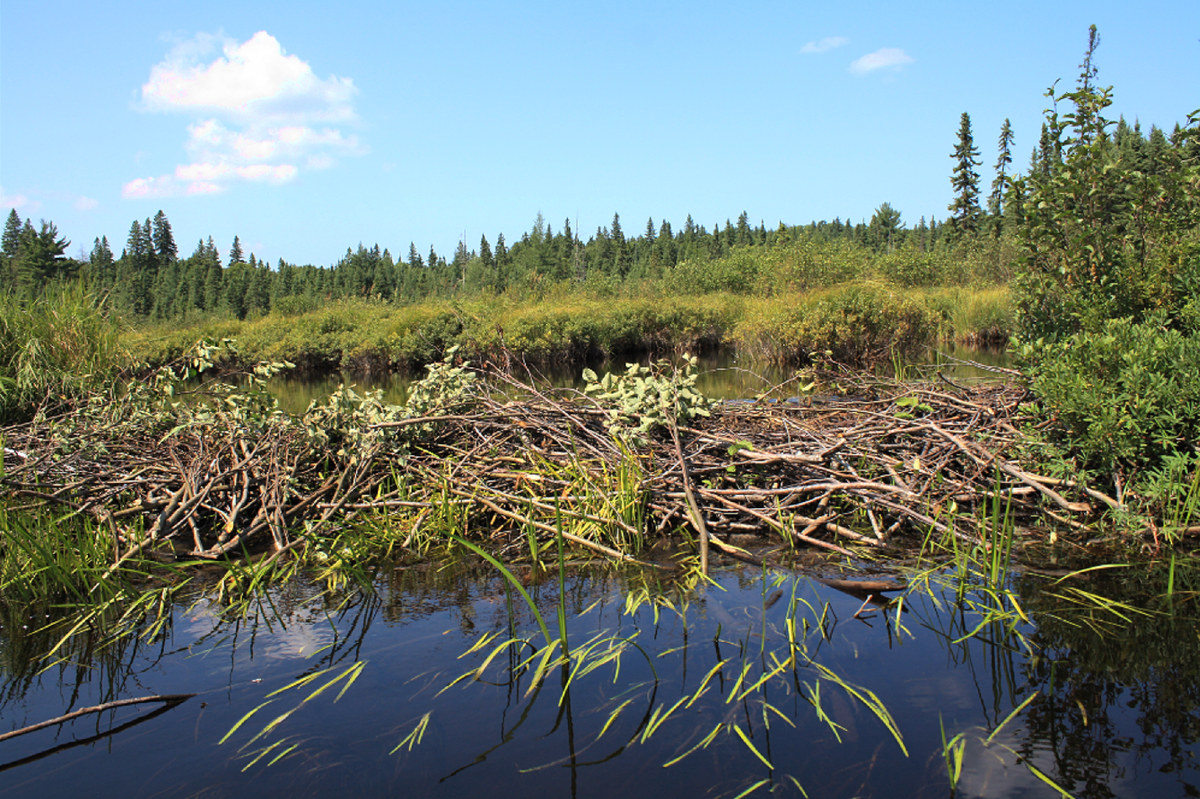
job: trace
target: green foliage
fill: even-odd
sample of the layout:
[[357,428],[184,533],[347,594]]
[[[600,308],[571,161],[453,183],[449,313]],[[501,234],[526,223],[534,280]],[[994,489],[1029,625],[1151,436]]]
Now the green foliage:
[[436,428],[436,422],[407,423],[415,419],[423,419],[460,412],[470,403],[477,377],[466,362],[456,365],[457,347],[451,347],[442,361],[427,365],[428,375],[410,386],[406,405],[400,406],[383,401],[383,390],[367,391],[361,394],[342,384],[323,401],[313,401],[301,419],[309,435],[330,447],[337,447],[336,454],[343,458],[365,456],[376,446],[390,440],[405,442],[431,434]]
[[[1047,112],[1045,159],[1029,178],[1012,181],[1010,195],[1023,198],[1020,235],[1025,251],[1025,265],[1013,284],[1017,353],[1030,375],[1032,389],[1058,424],[1056,437],[1086,467],[1108,473],[1136,474],[1156,467],[1169,456],[1195,452],[1200,431],[1200,329],[1196,297],[1200,282],[1200,160],[1189,141],[1200,141],[1200,122],[1194,113],[1172,147],[1163,142],[1157,158],[1165,168],[1147,172],[1134,150],[1113,140],[1104,111],[1111,103],[1112,89],[1096,87],[1093,57],[1098,40],[1093,27],[1078,86],[1072,92],[1047,92],[1056,109]],[[1070,105],[1060,117],[1058,104]]]
[[667,361],[659,360],[649,366],[631,363],[624,374],[608,373],[600,380],[592,369],[584,369],[585,392],[608,411],[608,427],[613,434],[641,439],[657,428],[710,415],[711,402],[696,389],[697,359],[693,356],[685,359],[685,366],[682,372]]
[[[1162,315],[1139,322],[1126,318],[1105,321],[1097,332],[1079,332],[1064,341],[1037,345],[1038,366],[1031,375],[1030,388],[1057,423],[1055,430],[1078,455],[1082,464],[1108,473],[1119,467],[1140,471],[1158,465],[1168,454],[1191,451],[1200,439],[1200,338],[1165,326]],[[1026,345],[1025,354],[1036,348]]]
[[460,411],[470,400],[475,389],[476,375],[469,368],[470,362],[466,361],[456,364],[458,350],[457,346],[449,349],[442,361],[427,365],[427,376],[410,386],[405,408],[407,416],[412,418],[446,414]]
[[970,118],[968,112],[962,112],[957,144],[951,156],[955,161],[951,182],[955,198],[948,208],[952,213],[954,227],[961,233],[975,231],[978,226],[981,215],[979,203],[979,175],[975,168],[980,165],[978,149],[974,145]]

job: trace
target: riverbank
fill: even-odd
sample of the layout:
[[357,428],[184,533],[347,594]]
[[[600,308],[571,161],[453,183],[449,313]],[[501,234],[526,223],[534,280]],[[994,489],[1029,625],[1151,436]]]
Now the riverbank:
[[304,372],[343,371],[362,374],[414,370],[440,359],[451,346],[476,363],[506,364],[514,358],[531,366],[568,365],[581,368],[588,362],[634,355],[667,356],[732,348],[754,360],[786,366],[807,363],[814,354],[830,353],[838,361],[865,365],[910,358],[936,344],[954,342],[1002,347],[1011,329],[1012,315],[1006,287],[903,289],[877,282],[854,282],[801,293],[787,292],[761,298],[723,292],[700,295],[667,293],[661,284],[634,285],[606,294],[567,289],[534,299],[503,295],[401,306],[369,300],[344,300],[296,315],[272,314],[252,319],[183,320],[164,327],[151,325],[128,330],[122,339],[136,359],[155,365],[176,360],[199,339],[237,338],[240,365],[264,361],[288,361]]

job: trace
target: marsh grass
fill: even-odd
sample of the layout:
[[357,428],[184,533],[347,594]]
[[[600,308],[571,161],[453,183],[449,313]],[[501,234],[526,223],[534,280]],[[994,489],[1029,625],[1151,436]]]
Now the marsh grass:
[[6,600],[29,602],[42,600],[87,602],[93,594],[103,595],[122,586],[121,581],[106,581],[99,578],[112,566],[112,536],[98,523],[86,517],[69,515],[65,518],[57,518],[45,513],[31,514],[0,503],[0,593]]
[[1033,691],[992,729],[976,727],[957,733],[947,741],[944,723],[939,719],[942,744],[942,756],[945,762],[950,788],[950,796],[955,798],[964,770],[964,762],[967,748],[971,745],[973,757],[981,759],[990,755],[1010,756],[1036,778],[1057,792],[1066,799],[1073,799],[1073,795],[1033,763],[1027,755],[1008,745],[997,740],[1012,721],[1020,716],[1039,696],[1039,692]]
[[[548,566],[553,581],[539,587],[554,591],[553,601],[535,598],[516,570],[468,538],[455,535],[455,546],[485,561],[502,579],[509,623],[478,636],[458,658],[473,663],[456,676],[447,677],[433,698],[478,682],[507,688],[525,704],[518,723],[497,746],[505,746],[539,701],[553,701],[556,731],[565,719],[571,755],[533,768],[602,762],[636,746],[666,747],[662,766],[685,768],[688,760],[704,750],[740,751],[769,777],[747,776],[727,795],[748,795],[772,781],[804,790],[800,779],[783,771],[770,754],[770,738],[775,727],[796,728],[794,705],[798,702],[839,741],[846,732],[830,707],[833,692],[869,712],[905,756],[909,753],[898,723],[874,691],[852,682],[819,660],[820,649],[831,641],[836,618],[829,604],[806,597],[806,580],[762,575],[761,619],[752,614],[734,627],[717,624],[711,636],[656,651],[640,631],[623,635],[607,623],[581,633],[579,621],[598,611],[604,599],[573,611],[567,601],[575,577],[567,566],[568,543],[560,533],[540,548],[540,557]],[[339,687],[338,698],[363,671],[360,664],[321,671],[277,689],[235,723],[221,741],[227,744],[250,735],[237,749],[247,766],[269,766],[303,750],[304,740],[285,723],[319,696]],[[716,591],[693,563],[689,572],[667,586],[655,572],[628,572],[617,613],[628,620],[647,613],[655,625],[685,625],[703,613],[703,591]],[[415,708],[415,714],[398,726],[390,755],[404,754],[423,743],[431,726],[440,723],[436,708]],[[669,689],[663,673],[671,661],[699,657],[704,650],[705,671]],[[609,684],[601,705],[581,711],[572,707],[572,694]],[[781,619],[769,620],[766,612],[779,603],[787,605]],[[267,707],[282,707],[282,712],[267,716]],[[287,705],[278,704],[289,694],[295,698]]]
[[0,420],[11,421],[29,416],[37,409],[49,412],[94,390],[107,388],[116,374],[131,365],[131,358],[121,339],[121,327],[115,316],[109,312],[104,298],[87,292],[78,286],[71,286],[24,303],[8,292],[0,300]]
[[888,362],[892,353],[911,358],[939,341],[997,345],[1006,341],[1012,320],[1006,288],[994,286],[929,288],[925,283],[909,286],[865,273],[828,284],[787,281],[758,293],[676,291],[657,283],[626,287],[617,297],[580,291],[553,291],[544,296],[486,295],[400,306],[368,299],[343,300],[299,313],[280,313],[247,320],[209,319],[166,327],[150,325],[125,332],[122,342],[141,360],[157,364],[177,360],[198,340],[238,339],[240,366],[260,361],[289,361],[303,373],[340,370],[354,374],[412,371],[442,358],[452,346],[472,362],[539,367],[586,364],[630,355],[700,353],[731,345],[744,357],[768,363],[796,363],[827,349],[843,362]]

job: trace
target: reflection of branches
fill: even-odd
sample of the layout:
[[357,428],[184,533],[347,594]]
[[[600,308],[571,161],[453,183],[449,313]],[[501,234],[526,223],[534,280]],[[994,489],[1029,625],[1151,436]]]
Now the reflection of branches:
[[1053,751],[1062,784],[1070,790],[1073,783],[1080,797],[1107,797],[1115,794],[1110,784],[1127,776],[1118,755],[1127,752],[1146,764],[1148,773],[1174,774],[1186,794],[1196,795],[1199,766],[1190,752],[1200,738],[1200,645],[1195,636],[1195,620],[1145,609],[1154,607],[1153,590],[1126,569],[1117,580],[1092,579],[1085,592],[1061,581],[1053,595],[1031,579],[1021,586],[1025,607],[1034,614],[1039,626],[1031,641],[1040,654],[1030,659],[1024,670],[1029,686],[1041,690],[1043,697],[1029,710],[1021,752]]
[[105,711],[122,705],[157,701],[165,702],[163,706],[149,713],[106,731],[87,738],[71,741],[10,763],[0,765],[0,772],[25,765],[74,747],[90,744],[111,736],[156,717],[172,709],[195,694],[149,697],[113,702],[92,708],[88,708],[39,724],[0,737],[10,737],[61,723],[86,714]]
[[[88,608],[57,608],[49,604],[21,608],[0,601],[4,633],[0,650],[3,655],[0,673],[7,673],[4,691],[0,696],[0,709],[35,689],[48,671],[57,666],[59,685],[70,685],[67,709],[76,706],[85,685],[98,685],[99,699],[110,702],[129,691],[129,682],[137,674],[130,665],[137,659],[145,660],[145,668],[153,668],[166,654],[165,645],[173,634],[170,622],[151,625],[138,616],[139,605],[124,609],[119,602],[107,602]],[[160,651],[151,654],[151,647],[157,640]],[[149,629],[154,635],[143,635]],[[23,626],[22,621],[35,623]]]
[[153,696],[118,700],[91,707],[81,709],[61,716],[0,735],[0,742],[49,727],[62,724],[86,715],[105,712],[120,707],[138,704],[157,702],[176,704],[196,695],[194,694]]

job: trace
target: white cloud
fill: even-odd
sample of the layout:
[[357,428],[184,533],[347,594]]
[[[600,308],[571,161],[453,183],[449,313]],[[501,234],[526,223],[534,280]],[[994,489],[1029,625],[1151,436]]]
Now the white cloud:
[[4,190],[0,185],[0,208],[15,209],[20,209],[30,205],[30,200],[26,195],[20,194],[10,194]]
[[897,48],[883,48],[863,56],[853,62],[849,67],[849,71],[856,74],[866,74],[881,69],[891,67],[898,69],[907,64],[912,63],[916,60],[907,55],[904,50]]
[[99,204],[98,200],[85,196],[80,196],[74,201],[74,206],[77,210],[84,211],[89,211],[95,209]]
[[844,45],[848,43],[848,39],[844,37],[827,37],[817,41],[811,41],[807,43],[802,47],[800,52],[806,54],[814,54],[823,53]]
[[[339,126],[357,121],[352,102],[357,90],[350,79],[333,76],[320,80],[306,62],[285,52],[277,40],[263,30],[244,43],[204,33],[176,45],[162,62],[151,69],[150,79],[143,85],[140,111],[184,114],[192,118],[184,145],[191,162],[177,166],[173,174],[132,180],[124,186],[123,196],[133,198],[220,193],[238,182],[281,184],[294,180],[302,168],[327,168],[335,164],[338,156],[359,155],[367,151],[356,135],[344,133]],[[207,62],[219,46],[222,54]]]
[[291,118],[303,121],[346,122],[355,119],[352,100],[357,90],[350,79],[331,76],[325,80],[318,79],[309,65],[294,55],[287,55],[278,41],[265,31],[260,31],[244,44],[228,39],[221,42],[224,55],[207,64],[196,61],[216,44],[216,37],[203,35],[175,47],[163,62],[152,67],[150,78],[142,87],[142,102],[147,111],[187,111],[202,115],[225,115],[247,124],[267,117],[274,124]]

